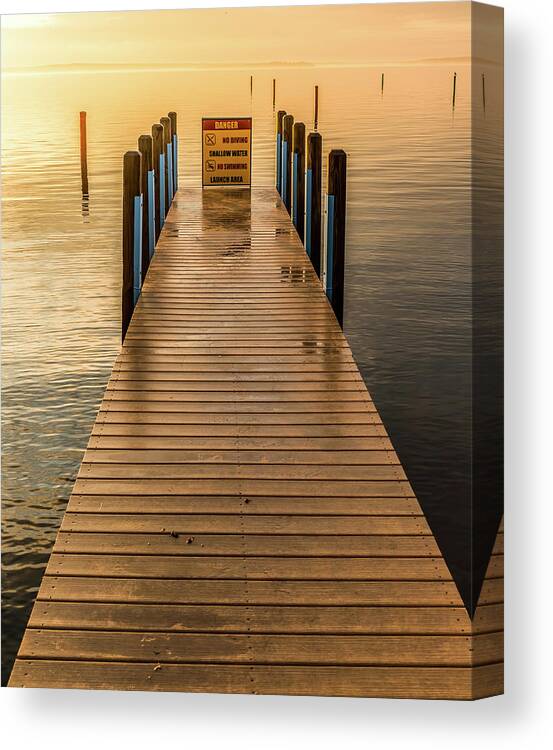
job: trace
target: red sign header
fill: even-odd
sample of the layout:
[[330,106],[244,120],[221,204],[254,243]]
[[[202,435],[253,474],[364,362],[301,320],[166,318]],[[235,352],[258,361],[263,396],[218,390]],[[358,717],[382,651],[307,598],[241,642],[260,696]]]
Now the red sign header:
[[235,130],[251,130],[252,122],[251,118],[243,118],[239,119],[202,119],[202,130],[216,131],[219,130],[223,131],[228,130],[230,131]]

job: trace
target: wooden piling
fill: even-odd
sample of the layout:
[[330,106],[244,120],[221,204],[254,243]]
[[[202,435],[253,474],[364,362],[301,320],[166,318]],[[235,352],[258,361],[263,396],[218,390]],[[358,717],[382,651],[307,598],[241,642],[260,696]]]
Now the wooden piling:
[[383,94],[384,88],[384,73],[382,73],[381,76],[381,94]]
[[292,197],[293,201],[292,220],[300,238],[304,243],[304,223],[305,201],[305,127],[304,123],[296,122],[293,128],[293,192]]
[[327,295],[340,325],[343,329],[344,287],[345,249],[346,209],[346,182],[347,160],[346,153],[342,150],[332,150],[329,155],[328,167],[327,212],[327,240],[326,289]]
[[178,189],[178,146],[177,123],[177,112],[172,111],[168,113],[168,115],[171,124],[172,144],[173,179],[173,192],[176,193]]
[[164,205],[164,173],[163,142],[163,127],[157,123],[152,126],[153,154],[154,177],[155,215],[155,239],[157,243],[164,221],[165,216]]
[[86,111],[80,111],[80,152],[81,172],[82,192],[84,196],[88,196],[89,194],[87,158],[87,139],[86,118],[87,114]]
[[165,217],[169,210],[172,197],[170,190],[172,183],[172,177],[170,174],[170,166],[169,161],[170,151],[167,147],[171,145],[171,120],[167,117],[160,118],[160,123],[163,128],[163,143],[164,165],[164,180],[165,184],[164,199]]
[[281,194],[283,202],[289,214],[291,214],[292,174],[292,152],[293,130],[294,119],[292,115],[288,114],[283,117],[282,134],[282,162],[281,166],[282,174],[282,189]]
[[321,208],[322,186],[322,138],[320,133],[310,133],[307,139],[307,159],[305,203],[306,207],[305,222],[305,247],[315,271],[320,279],[321,273]]
[[453,80],[452,103],[452,107],[455,108],[456,96],[456,83],[457,75],[454,71]]
[[272,79],[272,101],[273,111],[275,110],[276,102],[276,79]]
[[319,89],[318,85],[315,85],[314,94],[314,130],[316,131],[318,128],[318,123],[319,101]]
[[138,140],[138,149],[141,155],[141,180],[143,196],[142,221],[142,279],[146,275],[155,245],[155,224],[153,162],[153,140],[151,135],[141,135]]
[[281,165],[282,157],[282,143],[283,119],[286,113],[283,109],[277,112],[276,121],[276,189],[282,196],[282,163]]
[[254,96],[253,95],[253,75],[251,75],[250,78],[250,97]]
[[123,209],[122,256],[122,340],[124,340],[132,315],[134,307],[135,267],[135,253],[136,245],[135,231],[136,223],[135,218],[136,197],[140,198],[141,192],[141,154],[137,151],[129,151],[124,154],[123,167]]

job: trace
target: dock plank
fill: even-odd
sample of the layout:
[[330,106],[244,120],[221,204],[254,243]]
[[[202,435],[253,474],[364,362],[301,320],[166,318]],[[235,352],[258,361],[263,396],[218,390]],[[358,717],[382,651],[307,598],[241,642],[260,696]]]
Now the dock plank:
[[188,579],[184,585],[181,579],[110,578],[103,576],[45,576],[38,593],[38,600],[166,604],[196,604],[289,605],[392,606],[426,606],[461,607],[462,603],[455,585],[450,581],[381,581],[250,580]]
[[420,533],[408,535],[361,534],[356,535],[300,534],[229,534],[219,533],[177,532],[173,536],[169,528],[165,533],[69,532],[60,529],[53,549],[57,552],[68,553],[78,553],[164,555],[213,555],[311,557],[327,556],[332,557],[375,557],[435,557],[440,554],[433,535]]
[[140,632],[126,632],[66,630],[61,641],[56,631],[28,628],[20,648],[20,658],[51,658],[54,652],[59,659],[67,660],[153,662],[161,664],[176,663],[222,663],[307,664],[327,665],[462,666],[467,667],[499,661],[502,643],[500,634],[425,636],[356,635],[352,636],[324,635],[291,635],[156,633],[151,633],[146,637]]
[[140,664],[130,662],[56,661],[41,659],[18,659],[12,674],[12,685],[39,687],[115,690],[172,691],[263,694],[272,695],[310,695],[348,697],[421,698],[470,700],[494,695],[502,691],[503,679],[502,665],[498,664],[479,667],[326,667],[243,665],[160,665],[156,662]]
[[[146,632],[186,632],[231,633],[242,632],[246,621],[248,632],[276,633],[393,634],[399,635],[425,633],[442,635],[472,633],[471,622],[465,609],[461,607],[415,607],[319,606],[209,605],[147,604],[44,601],[39,600],[34,607],[28,627],[57,629],[64,628],[87,630],[101,629]],[[502,628],[502,608],[491,605],[482,609],[479,632],[493,632]]]
[[440,557],[371,558],[335,558],[321,557],[309,559],[309,565],[305,566],[305,558],[274,557],[190,556],[151,556],[84,554],[64,554],[52,553],[48,564],[47,575],[94,576],[138,578],[163,578],[180,579],[203,578],[250,580],[386,580],[449,580],[449,571]]
[[67,510],[73,513],[195,513],[199,511],[212,514],[241,512],[245,515],[251,513],[272,514],[270,513],[293,515],[297,514],[334,515],[421,515],[420,507],[414,497],[402,496],[397,497],[331,498],[260,496],[251,498],[238,495],[232,496],[146,496],[81,495],[74,493],[70,498]]

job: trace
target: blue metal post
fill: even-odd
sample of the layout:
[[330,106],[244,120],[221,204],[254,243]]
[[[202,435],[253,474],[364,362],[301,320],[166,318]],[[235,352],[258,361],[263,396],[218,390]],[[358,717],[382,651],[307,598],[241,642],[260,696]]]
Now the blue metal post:
[[174,193],[176,193],[178,189],[178,137],[175,133],[173,136],[173,157],[174,179]]
[[310,133],[307,138],[306,181],[306,210],[305,243],[307,252],[317,276],[322,279],[321,269],[322,263],[321,243],[322,230],[322,164],[322,136],[318,133]]
[[161,228],[164,224],[166,212],[165,205],[165,157],[162,152],[159,159],[160,181],[160,215],[159,219],[160,223]]
[[279,110],[276,117],[276,189],[282,196],[282,137],[283,119],[286,113],[285,111]]
[[142,208],[140,197],[143,191],[142,180],[142,154],[137,150],[125,152],[123,163],[122,250],[121,324],[122,341],[124,340],[133,312],[136,299],[135,288],[136,280],[141,273],[141,259],[139,251],[142,240],[142,231],[141,220]]
[[332,303],[333,291],[333,277],[334,243],[334,223],[335,197],[332,195],[327,195],[327,213],[326,246],[326,265],[325,263],[326,273],[325,284],[327,297]]
[[287,162],[287,158],[288,142],[283,139],[282,142],[281,174],[281,196],[284,203],[286,204],[287,198],[287,170],[286,166]]
[[309,258],[311,255],[312,220],[312,194],[313,176],[312,169],[307,169],[306,174],[306,205],[305,228],[305,248]]
[[282,137],[280,133],[277,133],[276,140],[276,187],[278,192],[281,193],[281,171],[282,149]]
[[170,129],[168,142],[171,146],[171,160],[172,164],[170,169],[171,195],[171,201],[177,191],[178,187],[178,150],[177,127],[177,114],[174,110],[168,113],[170,125]]
[[141,193],[140,195],[134,197],[134,221],[133,244],[133,302],[135,306],[139,297],[142,284],[142,221],[143,197]]
[[327,213],[327,227],[326,292],[339,324],[343,327],[344,310],[345,272],[345,243],[346,221],[346,189],[347,155],[343,150],[332,150],[329,155],[328,168]]
[[149,170],[148,175],[148,219],[149,257],[152,258],[155,248],[155,179],[154,170]]
[[282,200],[290,216],[292,215],[291,194],[292,196],[292,158],[293,136],[294,119],[292,115],[288,114],[283,117],[282,134],[282,161],[281,165],[282,183],[283,187],[282,192]]
[[298,154],[294,152],[293,157],[293,187],[292,198],[293,202],[292,219],[295,226],[297,226],[298,222]]
[[301,122],[295,122],[293,126],[293,144],[292,149],[293,153],[292,172],[292,210],[291,214],[293,223],[300,238],[303,244],[305,241],[305,172],[306,167],[305,152],[306,139],[305,138],[305,125]]
[[154,183],[155,207],[155,240],[157,241],[162,227],[164,214],[162,207],[162,197],[164,194],[162,179],[163,172],[162,165],[162,156],[164,151],[163,142],[163,126],[159,123],[155,123],[152,127],[153,149],[153,154],[152,163],[155,174]]
[[168,142],[167,147],[167,166],[168,188],[168,202],[170,206],[174,195],[173,184],[174,174],[173,169],[172,148],[172,144]]

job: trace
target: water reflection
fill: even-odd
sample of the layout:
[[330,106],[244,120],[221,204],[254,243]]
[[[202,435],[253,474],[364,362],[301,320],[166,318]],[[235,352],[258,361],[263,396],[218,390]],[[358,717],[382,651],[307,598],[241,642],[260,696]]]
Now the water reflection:
[[89,197],[87,194],[83,194],[81,205],[81,211],[83,219],[83,223],[88,223],[89,219],[90,212],[89,207]]

